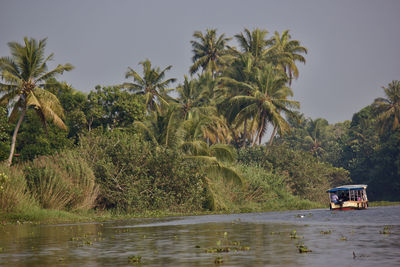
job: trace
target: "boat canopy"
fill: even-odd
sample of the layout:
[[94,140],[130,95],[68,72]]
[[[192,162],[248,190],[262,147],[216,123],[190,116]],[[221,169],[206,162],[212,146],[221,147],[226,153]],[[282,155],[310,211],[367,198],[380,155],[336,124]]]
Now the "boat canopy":
[[347,185],[341,186],[327,190],[326,192],[328,193],[340,191],[351,190],[363,190],[367,188],[367,185],[359,184],[361,185]]

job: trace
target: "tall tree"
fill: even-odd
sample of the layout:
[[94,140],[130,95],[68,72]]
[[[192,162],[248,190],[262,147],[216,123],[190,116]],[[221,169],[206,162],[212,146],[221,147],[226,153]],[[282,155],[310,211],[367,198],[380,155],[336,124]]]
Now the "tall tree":
[[[237,56],[229,68],[226,69],[221,79],[225,93],[223,96],[224,101],[220,105],[220,112],[225,115],[229,124],[233,124],[237,114],[245,107],[245,103],[240,104],[237,102],[232,103],[231,98],[235,96],[250,96],[250,91],[248,87],[241,85],[244,84],[251,83],[254,77],[254,73],[256,72],[256,66],[254,57],[250,52],[238,54]],[[248,134],[247,131],[248,129],[247,124],[248,118],[244,118],[243,127],[242,126],[242,121],[233,127],[237,129],[242,128],[243,132],[239,134],[243,148],[247,143]]]
[[83,109],[87,119],[88,130],[100,126],[105,128],[128,127],[135,121],[143,119],[145,111],[143,96],[139,95],[133,95],[117,86],[107,87],[96,86],[95,91],[90,92],[87,98],[87,103]]
[[153,111],[157,109],[161,110],[161,105],[163,104],[167,105],[169,96],[168,97],[168,92],[172,90],[167,87],[172,83],[176,81],[176,78],[165,79],[165,73],[172,68],[171,64],[162,70],[158,67],[152,68],[151,63],[148,59],[139,63],[143,69],[143,76],[140,76],[136,71],[129,67],[126,73],[125,78],[133,77],[134,83],[125,83],[122,85],[129,90],[135,93],[142,94],[145,96],[146,106],[149,111]]
[[276,31],[272,39],[273,48],[272,53],[276,63],[281,66],[283,70],[287,73],[289,80],[289,86],[291,84],[293,77],[297,79],[299,75],[298,69],[295,62],[300,62],[305,63],[306,61],[302,54],[307,54],[308,51],[306,47],[301,46],[299,40],[292,40],[288,30],[285,30],[281,35]]
[[320,118],[318,118],[314,120],[310,119],[307,123],[306,129],[307,131],[307,135],[304,139],[311,153],[317,158],[321,157],[321,153],[322,154],[324,150],[322,146],[322,141],[324,137],[324,132],[327,126],[328,126],[328,122],[324,119]]
[[257,28],[251,31],[245,27],[244,32],[239,34],[235,35],[235,38],[238,42],[242,52],[245,53],[250,53],[253,57],[254,61],[256,65],[260,63],[267,55],[271,48],[272,41],[266,38],[268,31],[264,29]]
[[400,127],[399,120],[400,122],[400,81],[395,80],[389,83],[388,87],[382,87],[385,93],[386,98],[378,98],[374,100],[374,105],[377,109],[379,115],[377,119],[379,127],[381,132],[395,130]]
[[16,42],[10,42],[8,45],[11,51],[11,57],[0,57],[0,69],[2,81],[0,84],[0,92],[4,93],[0,100],[0,104],[4,105],[8,104],[12,110],[10,114],[9,120],[12,121],[19,117],[13,133],[8,164],[11,165],[14,153],[16,140],[19,128],[24,118],[27,108],[33,107],[45,127],[48,120],[51,121],[60,128],[67,129],[62,119],[64,117],[62,107],[56,96],[43,88],[45,81],[73,68],[72,64],[59,65],[49,72],[47,64],[54,57],[53,53],[45,58],[44,52],[47,40],[46,38],[39,41],[25,37],[23,45]]
[[206,114],[215,113],[215,107],[210,105],[210,90],[214,90],[204,83],[204,79],[200,77],[200,81],[196,79],[189,80],[189,78],[185,75],[183,84],[179,85],[176,89],[178,96],[177,100],[178,104],[181,108],[182,113],[182,117],[186,120],[194,118],[198,118],[202,114]]
[[287,79],[285,75],[270,64],[268,64],[262,69],[257,69],[253,83],[249,84],[245,83],[238,83],[240,84],[248,89],[250,94],[247,96],[244,95],[232,97],[232,101],[245,106],[237,115],[239,120],[243,120],[246,118],[252,119],[252,124],[256,124],[257,130],[257,134],[253,141],[252,145],[254,146],[257,141],[261,145],[261,141],[267,130],[268,123],[272,123],[272,125],[276,126],[279,133],[281,135],[289,131],[289,125],[280,113],[283,112],[289,114],[293,112],[292,109],[299,107],[299,103],[293,100],[289,100],[287,96],[292,96],[292,90],[286,86]]
[[217,37],[216,29],[206,29],[205,35],[200,31],[196,31],[192,36],[198,40],[192,40],[191,42],[193,49],[193,54],[194,54],[192,58],[193,64],[190,68],[190,73],[193,74],[197,72],[201,68],[203,72],[208,71],[212,73],[214,78],[221,69],[221,67],[225,65],[230,57],[226,50],[227,42],[232,38],[228,38],[223,34]]

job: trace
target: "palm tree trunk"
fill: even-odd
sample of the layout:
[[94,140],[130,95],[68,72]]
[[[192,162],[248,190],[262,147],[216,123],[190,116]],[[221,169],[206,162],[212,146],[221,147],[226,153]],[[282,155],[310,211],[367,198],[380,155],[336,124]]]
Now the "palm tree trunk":
[[15,148],[17,133],[18,135],[18,131],[23,120],[24,116],[26,112],[26,107],[24,107],[22,111],[16,126],[14,131],[13,133],[11,146],[10,153],[8,161],[8,166],[11,166]]
[[245,147],[246,145],[247,129],[247,117],[244,122],[244,128],[243,139],[243,143],[242,147]]
[[271,136],[269,142],[269,146],[273,145],[272,144],[277,131],[277,126],[274,126],[274,128]]
[[260,145],[262,137],[261,135],[262,129],[262,127],[259,127],[259,129],[253,141],[252,146],[253,148],[254,146],[257,142],[257,140],[261,140],[259,142]]

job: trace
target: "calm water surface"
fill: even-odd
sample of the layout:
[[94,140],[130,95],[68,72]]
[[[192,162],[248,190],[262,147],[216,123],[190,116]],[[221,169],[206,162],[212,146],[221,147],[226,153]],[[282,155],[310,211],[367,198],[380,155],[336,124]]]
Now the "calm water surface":
[[[0,266],[217,266],[386,266],[400,266],[400,206],[374,208],[358,211],[342,211],[332,212],[326,209],[316,210],[223,215],[175,217],[156,219],[135,219],[123,221],[104,223],[50,225],[32,225],[28,224],[0,226]],[[312,252],[300,254],[297,247],[300,243],[306,245]],[[141,264],[130,262],[131,256],[141,256]],[[231,251],[218,253],[209,250],[228,247]],[[221,257],[224,263],[218,264],[213,263],[217,257]],[[296,230],[296,239],[289,235]]]

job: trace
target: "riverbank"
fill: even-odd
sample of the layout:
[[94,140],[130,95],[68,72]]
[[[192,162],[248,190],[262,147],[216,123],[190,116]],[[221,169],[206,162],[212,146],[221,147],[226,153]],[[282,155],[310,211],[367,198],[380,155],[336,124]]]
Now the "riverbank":
[[[161,210],[149,211],[138,213],[129,214],[110,211],[97,211],[93,210],[87,211],[66,211],[54,210],[35,208],[19,212],[14,212],[6,213],[0,212],[0,224],[19,224],[23,223],[44,224],[74,223],[112,221],[125,220],[133,218],[155,218],[177,216],[191,216],[200,215],[223,214],[248,213],[261,212],[283,211],[292,210],[301,210],[323,208],[322,204],[305,200],[301,202],[301,206],[297,205],[291,206],[286,206],[282,203],[278,205],[277,200],[274,206],[271,205],[268,209],[261,209],[257,208],[251,209],[248,207],[242,207],[242,209],[235,209],[231,211],[226,210],[214,211],[210,211],[206,210],[202,211],[182,212],[177,212]],[[287,200],[285,204],[290,204]]]
[[[29,210],[20,212],[6,213],[0,212],[0,224],[20,224],[24,223],[43,224],[75,223],[92,222],[114,221],[125,220],[135,218],[156,218],[178,216],[191,216],[200,215],[223,214],[245,213],[264,212],[298,210],[306,210],[311,209],[326,208],[324,204],[310,202],[309,204],[301,208],[290,207],[288,206],[276,205],[264,210],[256,209],[244,209],[241,211],[236,210],[231,212],[227,211],[208,211],[186,212],[156,211],[147,211],[140,213],[130,214],[126,214],[108,211],[99,211],[73,212],[54,210],[36,208]],[[369,207],[379,207],[400,205],[400,202],[379,201],[369,203]]]

